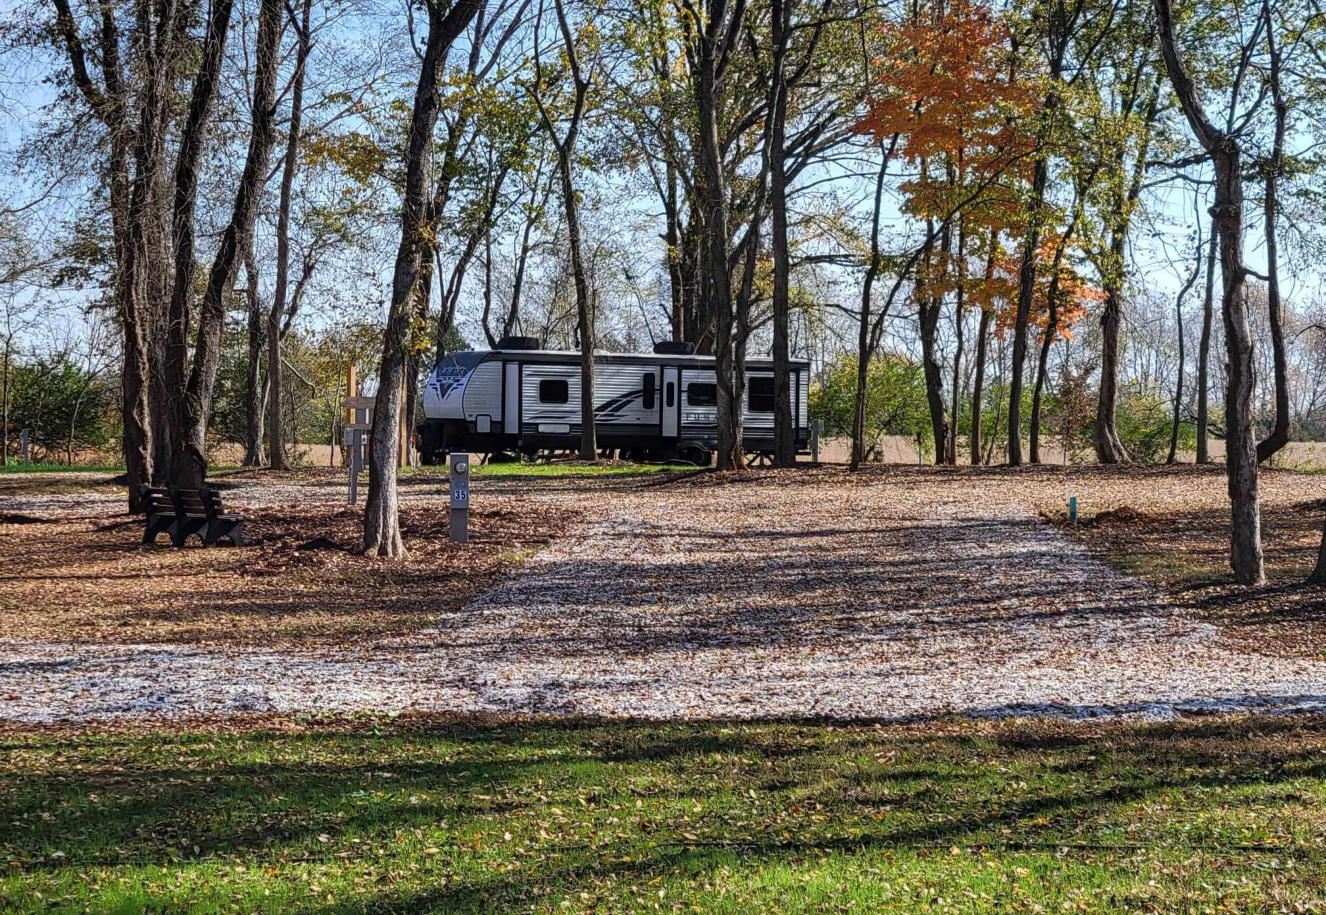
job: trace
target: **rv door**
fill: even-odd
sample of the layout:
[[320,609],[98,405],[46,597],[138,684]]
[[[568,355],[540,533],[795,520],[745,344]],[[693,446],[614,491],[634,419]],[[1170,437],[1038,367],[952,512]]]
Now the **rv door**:
[[518,362],[505,362],[504,367],[505,374],[503,387],[504,391],[503,416],[504,425],[502,430],[508,435],[519,435],[520,429],[520,366]]
[[661,436],[666,439],[678,437],[678,423],[680,411],[680,396],[679,373],[677,367],[664,367],[662,373],[662,400],[661,423]]

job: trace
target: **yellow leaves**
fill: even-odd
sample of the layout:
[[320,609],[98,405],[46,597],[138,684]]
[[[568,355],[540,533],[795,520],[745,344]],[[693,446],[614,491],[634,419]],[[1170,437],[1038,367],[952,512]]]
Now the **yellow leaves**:
[[361,186],[369,186],[384,170],[389,157],[387,151],[368,136],[357,133],[339,134],[316,134],[305,138],[302,158],[306,166],[337,169]]

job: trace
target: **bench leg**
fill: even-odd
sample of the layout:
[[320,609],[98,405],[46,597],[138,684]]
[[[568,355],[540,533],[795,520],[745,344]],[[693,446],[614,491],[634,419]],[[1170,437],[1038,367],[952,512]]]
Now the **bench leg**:
[[227,540],[234,546],[243,546],[243,520],[231,522],[212,522],[208,523],[206,542],[210,545],[214,545],[223,540]]
[[154,544],[159,534],[169,526],[167,525],[160,516],[147,519],[142,541],[143,544]]

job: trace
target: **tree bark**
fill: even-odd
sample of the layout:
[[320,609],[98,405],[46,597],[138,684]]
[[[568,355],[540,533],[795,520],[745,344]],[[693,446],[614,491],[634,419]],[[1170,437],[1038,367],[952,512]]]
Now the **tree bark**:
[[1048,374],[1048,361],[1050,349],[1059,330],[1059,303],[1060,273],[1065,255],[1081,215],[1081,210],[1075,206],[1072,220],[1057,242],[1051,266],[1052,273],[1047,288],[1047,325],[1042,337],[1034,386],[1030,427],[1030,460],[1032,464],[1041,464],[1040,445],[1041,421],[1043,393]]
[[[230,220],[225,229],[211,267],[199,315],[198,330],[186,386],[172,415],[172,455],[170,475],[173,484],[186,489],[199,489],[206,477],[205,437],[221,349],[221,337],[226,309],[234,286],[239,254],[249,246],[273,139],[274,108],[283,10],[280,0],[263,0],[259,10],[250,140]],[[171,358],[172,372],[179,369],[177,358]],[[180,277],[177,272],[176,295],[181,295]],[[187,206],[191,217],[192,202]]]
[[[932,292],[927,288],[933,278],[930,273],[932,257],[928,253],[923,256],[922,265],[914,285],[922,350],[924,380],[934,445],[934,464],[943,464],[948,435],[947,410],[942,391],[943,382],[942,371],[938,361],[936,336],[939,320],[942,312],[943,294],[939,288]],[[949,227],[945,225],[941,232],[945,266],[947,265],[951,238]],[[929,227],[928,236],[934,238],[934,227]]]
[[264,445],[264,413],[268,395],[262,370],[262,356],[265,330],[264,321],[265,316],[261,307],[258,289],[258,274],[251,242],[244,259],[247,287],[245,291],[247,303],[248,359],[246,370],[245,408],[246,422],[246,448],[242,466],[251,467],[262,466],[266,461]]
[[865,458],[865,417],[867,402],[869,364],[874,349],[871,331],[871,312],[873,288],[881,267],[880,233],[883,191],[892,149],[885,153],[882,141],[880,145],[881,158],[876,178],[873,202],[869,260],[863,282],[858,335],[857,356],[850,469],[856,472]]
[[1268,77],[1274,108],[1274,133],[1271,154],[1265,166],[1264,227],[1267,267],[1267,289],[1269,326],[1273,355],[1275,419],[1272,431],[1256,446],[1257,463],[1266,462],[1289,442],[1290,412],[1286,346],[1283,325],[1283,308],[1278,275],[1278,196],[1279,180],[1283,171],[1287,110],[1280,79],[1281,62],[1268,0],[1262,1],[1270,63]]
[[959,223],[958,252],[956,264],[957,280],[955,286],[955,310],[954,314],[955,344],[952,384],[951,410],[946,458],[946,464],[957,466],[957,441],[961,408],[961,370],[965,345],[964,313],[966,286],[966,253],[967,241],[966,224],[965,219]]
[[311,0],[303,0],[300,21],[296,24],[298,45],[291,94],[290,117],[286,141],[278,208],[276,273],[273,299],[267,317],[267,361],[270,452],[270,460],[272,469],[285,469],[287,464],[283,439],[282,409],[281,322],[286,311],[289,285],[290,225],[294,179],[298,165],[298,152],[302,128],[303,94],[308,58],[311,48]]
[[1057,332],[1058,316],[1059,259],[1057,256],[1054,268],[1055,274],[1051,277],[1047,294],[1048,302],[1048,320],[1042,336],[1033,391],[1032,406],[1030,422],[1029,453],[1030,463],[1035,464],[1043,463],[1040,452],[1040,433],[1043,391],[1047,378],[1049,353]]
[[971,466],[979,466],[982,462],[982,421],[984,376],[986,369],[991,311],[983,308],[977,333],[977,350],[973,384],[970,452]]
[[459,0],[444,14],[438,0],[428,3],[429,30],[414,100],[405,162],[406,176],[402,205],[401,240],[394,265],[392,297],[385,328],[370,440],[369,486],[364,525],[364,553],[400,558],[406,553],[399,529],[397,484],[397,468],[404,374],[416,286],[431,234],[427,219],[433,167],[433,135],[440,103],[438,85],[440,73],[452,44],[479,10],[483,0]]
[[1224,285],[1222,307],[1228,357],[1228,381],[1226,395],[1227,478],[1231,507],[1231,563],[1237,582],[1248,585],[1261,584],[1265,579],[1261,537],[1258,474],[1251,405],[1254,377],[1253,348],[1246,303],[1246,269],[1243,259],[1243,197],[1240,166],[1241,152],[1237,136],[1220,131],[1208,120],[1198,94],[1177,54],[1169,0],[1155,0],[1162,52],[1171,83],[1194,134],[1213,160],[1215,175],[1215,199],[1212,211],[1219,240]]
[[544,126],[556,149],[558,170],[566,224],[573,282],[576,294],[577,334],[581,352],[580,373],[581,437],[579,452],[580,458],[586,461],[597,461],[594,378],[595,366],[595,324],[586,269],[584,265],[578,202],[571,171],[590,81],[584,75],[574,39],[565,12],[563,0],[555,0],[555,9],[573,84],[573,105],[565,134],[559,139],[551,117],[540,100],[536,99]]
[[1206,267],[1205,290],[1203,316],[1198,355],[1198,397],[1196,427],[1196,464],[1211,464],[1209,450],[1209,355],[1214,312],[1214,288],[1217,246],[1217,236],[1215,222],[1213,216],[1210,225]]
[[[1043,153],[1034,162],[1027,231],[1024,238],[1019,271],[1019,288],[1014,327],[1008,423],[1008,464],[1013,467],[1022,465],[1021,428],[1021,402],[1029,320],[1035,285],[1036,261],[1040,238],[1041,218],[1048,178],[1048,161]],[[1047,110],[1052,111],[1058,104],[1053,93],[1046,103]]]
[[[54,0],[56,32],[69,59],[73,83],[93,114],[107,129],[109,150],[107,171],[115,255],[114,302],[122,333],[121,411],[122,437],[130,512],[142,511],[137,487],[153,478],[154,436],[150,391],[152,387],[153,319],[157,309],[139,275],[143,259],[138,252],[142,239],[154,236],[142,224],[153,217],[146,191],[155,189],[158,176],[166,62],[172,58],[177,31],[172,3],[154,10],[143,0],[136,4],[138,42],[134,56],[143,68],[143,78],[134,82],[142,89],[141,116],[137,131],[128,121],[130,106],[120,52],[120,36],[113,5],[101,4],[97,42],[102,83],[96,84],[88,68],[87,54],[68,0]],[[131,154],[138,172],[131,176]]]
[[770,0],[771,34],[770,110],[769,155],[770,178],[771,240],[773,267],[773,329],[772,352],[774,383],[774,464],[780,467],[792,466],[796,459],[795,423],[792,410],[790,358],[790,264],[785,136],[788,85],[784,73],[789,36],[792,0]]
[[736,0],[729,12],[728,0],[712,0],[707,18],[696,30],[694,97],[698,124],[695,146],[698,174],[696,184],[698,218],[702,221],[700,252],[700,297],[702,310],[713,316],[715,369],[717,392],[717,465],[720,470],[741,469],[745,466],[742,437],[742,412],[738,389],[737,338],[728,256],[728,200],[719,135],[721,116],[720,67],[744,17],[744,1]]
[[1115,194],[1115,210],[1104,286],[1106,295],[1101,317],[1102,337],[1101,375],[1096,419],[1093,428],[1093,442],[1099,463],[1107,464],[1126,463],[1131,459],[1116,431],[1118,379],[1119,339],[1126,257],[1126,245],[1132,216],[1143,187],[1152,126],[1157,115],[1159,95],[1159,78],[1150,96],[1142,127],[1143,133],[1127,189]]
[[1308,579],[1309,583],[1322,585],[1326,583],[1326,526],[1324,525],[1322,538],[1316,563],[1313,571]]

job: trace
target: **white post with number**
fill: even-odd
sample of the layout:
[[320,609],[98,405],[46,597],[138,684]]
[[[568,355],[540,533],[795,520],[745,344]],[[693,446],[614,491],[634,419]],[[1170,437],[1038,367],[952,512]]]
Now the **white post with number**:
[[454,453],[448,455],[450,500],[450,539],[454,542],[468,542],[469,479],[470,463],[468,453]]

